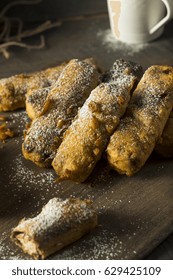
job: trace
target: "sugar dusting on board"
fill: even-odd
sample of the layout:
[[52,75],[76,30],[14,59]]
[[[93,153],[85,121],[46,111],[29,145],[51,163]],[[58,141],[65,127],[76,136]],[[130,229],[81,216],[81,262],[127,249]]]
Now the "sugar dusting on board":
[[18,260],[22,259],[22,253],[21,255],[18,248],[13,246],[11,248],[11,243],[10,245],[6,245],[8,244],[7,242],[7,238],[9,234],[9,232],[4,232],[1,234],[0,243],[0,260]]
[[[130,254],[132,256],[132,252],[129,251],[126,246],[121,239],[112,232],[106,229],[100,228],[98,232],[89,237],[91,238],[86,238],[81,241],[79,241],[77,248],[73,245],[69,247],[64,250],[58,255],[58,259],[60,260],[67,259],[65,260],[72,259],[77,260],[87,259],[94,260],[103,259],[107,260],[116,259],[121,259],[121,255],[125,255],[124,259],[128,259]],[[135,257],[136,252],[134,250],[133,254],[134,254]],[[51,259],[54,259],[54,256],[52,256]],[[57,255],[55,258],[56,259]]]
[[[24,197],[28,198],[27,204],[31,203],[36,200],[38,193],[40,198],[35,204],[34,202],[34,207],[38,207],[40,205],[40,201],[45,201],[45,196],[50,194],[53,188],[56,192],[57,195],[60,189],[60,184],[57,189],[57,185],[55,181],[55,176],[53,170],[47,169],[43,170],[36,167],[24,159],[21,149],[22,137],[26,122],[28,122],[28,118],[26,112],[21,110],[22,111],[15,112],[10,113],[9,124],[14,129],[16,137],[15,136],[13,140],[17,149],[19,151],[17,155],[11,155],[10,161],[8,164],[8,170],[5,165],[1,165],[0,169],[0,173],[3,174],[4,180],[3,187],[6,191],[6,196],[9,192],[10,197],[12,194],[14,199],[15,197],[18,203],[13,206],[16,211],[20,207],[21,201]],[[4,144],[4,153],[8,149]],[[31,201],[29,201],[29,197],[32,197]],[[8,210],[11,211],[11,209]]]
[[127,55],[132,56],[136,53],[137,53],[145,49],[148,45],[147,43],[143,44],[129,44],[116,40],[113,35],[110,29],[105,29],[107,30],[102,30],[98,31],[97,36],[101,41],[103,46],[105,46],[107,50],[107,52],[114,51],[122,51],[123,56]]

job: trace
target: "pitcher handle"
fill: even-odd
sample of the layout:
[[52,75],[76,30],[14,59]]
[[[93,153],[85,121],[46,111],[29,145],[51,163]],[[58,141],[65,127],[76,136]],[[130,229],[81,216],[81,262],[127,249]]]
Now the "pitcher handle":
[[167,12],[166,16],[158,22],[155,26],[150,29],[150,34],[151,34],[155,33],[158,29],[165,25],[171,18],[171,9],[170,5],[167,0],[163,0],[161,1],[165,4]]

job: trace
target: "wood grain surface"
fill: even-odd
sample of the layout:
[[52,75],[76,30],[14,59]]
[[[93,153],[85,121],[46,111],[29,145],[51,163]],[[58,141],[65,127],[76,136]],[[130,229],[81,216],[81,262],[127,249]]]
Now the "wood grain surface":
[[[52,169],[41,169],[23,158],[21,152],[22,132],[28,119],[24,110],[12,113],[6,113],[9,119],[8,123],[16,133],[15,138],[8,140],[0,152],[0,259],[28,259],[29,257],[21,252],[11,241],[9,236],[12,228],[24,217],[32,217],[37,214],[50,198],[57,196],[64,198],[71,196],[93,199],[99,214],[99,226],[92,233],[50,257],[52,259],[110,259],[173,258],[173,248],[171,235],[164,244],[149,255],[151,251],[159,245],[166,237],[173,232],[173,160],[164,160],[153,154],[139,173],[132,177],[121,176],[110,170],[104,158],[100,161],[86,183],[82,184],[75,184],[67,181],[60,184],[55,183],[56,175]],[[7,60],[0,56],[0,77],[5,77],[18,73],[35,71],[58,64],[62,61],[74,58],[83,58],[93,56],[106,70],[110,67],[116,58],[120,57],[134,61],[139,62],[145,69],[153,64],[168,64],[173,66],[173,55],[172,51],[173,39],[172,31],[173,21],[166,26],[164,34],[158,40],[139,48],[110,42],[107,37],[110,33],[108,16],[102,12],[99,16],[77,20],[73,19],[65,22],[58,28],[45,33],[47,45],[43,50],[29,52],[25,49],[11,48],[11,58]],[[31,43],[36,42],[38,37],[30,39]],[[164,253],[164,247],[168,254]],[[89,11],[91,14],[91,5]]]

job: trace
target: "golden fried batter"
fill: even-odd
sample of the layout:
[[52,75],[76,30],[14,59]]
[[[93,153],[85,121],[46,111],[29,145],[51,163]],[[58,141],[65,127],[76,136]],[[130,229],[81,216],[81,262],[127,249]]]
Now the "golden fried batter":
[[117,60],[114,64],[111,70],[104,79],[104,83],[100,84],[97,88],[93,90],[83,106],[80,110],[77,117],[73,122],[66,132],[62,142],[53,161],[52,165],[57,173],[60,180],[72,180],[77,182],[81,182],[85,181],[92,171],[107,145],[110,135],[113,133],[119,122],[120,118],[124,113],[127,105],[130,99],[130,94],[134,86],[138,79],[135,72],[139,72],[140,67],[136,65],[132,65],[129,63],[122,60]]
[[38,117],[41,113],[48,95],[54,86],[48,86],[50,87],[41,88],[34,90],[29,90],[27,94],[26,95],[26,110],[29,117],[29,118],[33,120]]
[[[67,64],[67,63],[64,62],[64,63],[60,65],[57,67],[57,71],[52,71],[52,68],[45,70],[45,74],[50,80],[50,82],[51,86],[42,88],[42,87],[35,90],[32,89],[28,90],[27,94],[26,95],[26,110],[28,114],[28,115],[32,120],[39,116],[40,116],[46,100],[49,93],[55,85],[57,81],[58,79],[58,71],[60,76],[62,71]],[[92,58],[86,58],[84,61],[93,66],[94,66],[101,74],[102,70],[95,60]],[[51,81],[56,81],[56,82],[52,83]]]
[[[30,97],[33,90],[37,90],[41,88],[47,87],[55,83],[57,80],[65,65],[64,63],[61,65],[38,72],[30,74],[19,74],[8,78],[4,78],[0,80],[0,111],[11,111],[15,110],[19,108],[24,108],[25,104],[26,94],[30,91],[29,95]],[[43,98],[44,100],[44,95]]]
[[153,150],[162,133],[173,106],[173,68],[168,66],[151,66],[145,73],[133,94],[133,95],[126,112],[117,129],[112,136],[107,148],[107,157],[111,166],[120,173],[128,175],[132,175],[139,170],[143,166]]
[[0,124],[0,141],[3,141],[7,139],[8,138],[12,138],[14,136],[14,132],[9,128],[7,126],[4,122],[3,124]]
[[171,111],[171,113],[166,124],[163,132],[162,135],[157,143],[156,147],[155,148],[156,152],[160,155],[166,158],[172,158],[173,156],[173,111]]
[[48,96],[42,111],[42,115],[34,120],[26,134],[24,142],[22,146],[23,154],[25,158],[31,160],[40,166],[50,166],[53,159],[55,155],[56,151],[62,140],[62,137],[64,133],[77,113],[78,107],[81,107],[86,99],[89,95],[92,89],[96,87],[99,81],[99,75],[95,67],[85,62],[74,59],[68,63],[62,72],[55,86],[53,87]]

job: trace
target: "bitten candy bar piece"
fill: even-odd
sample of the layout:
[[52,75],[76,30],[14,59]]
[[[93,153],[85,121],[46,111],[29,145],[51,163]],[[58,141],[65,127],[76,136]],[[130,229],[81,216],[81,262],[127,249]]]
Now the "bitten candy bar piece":
[[107,148],[107,157],[112,168],[122,174],[132,175],[139,170],[143,166],[155,147],[156,144],[162,133],[173,106],[173,68],[168,66],[157,66],[157,65],[149,68],[145,73],[133,94],[126,112],[117,129],[111,137],[110,141]]
[[16,227],[12,231],[11,239],[26,253],[30,255],[35,259],[44,259],[62,248],[77,240],[87,233],[91,231],[97,224],[97,214],[93,207],[93,204],[91,200],[83,200],[76,198],[70,198],[63,200],[59,198],[53,198],[43,207],[41,213],[36,216],[36,217],[28,219],[22,219]]

